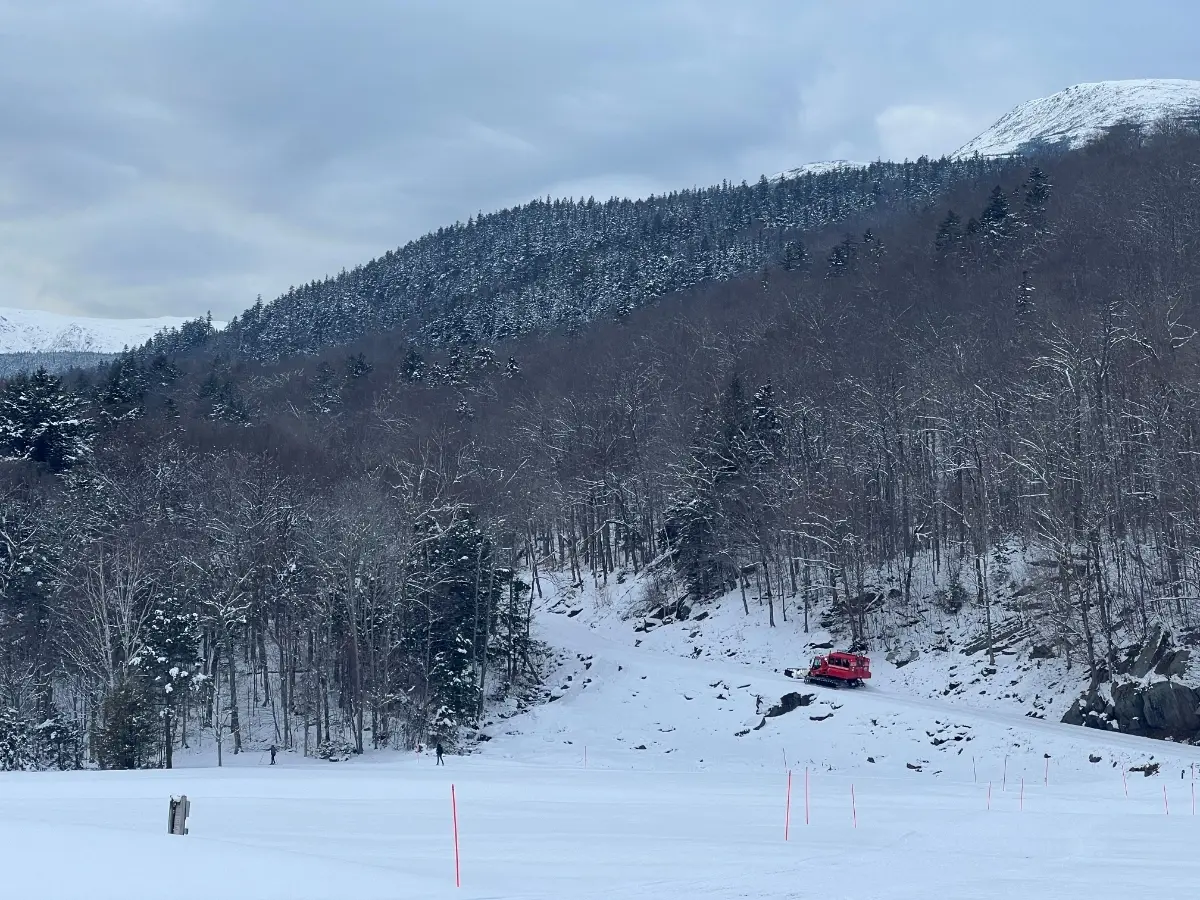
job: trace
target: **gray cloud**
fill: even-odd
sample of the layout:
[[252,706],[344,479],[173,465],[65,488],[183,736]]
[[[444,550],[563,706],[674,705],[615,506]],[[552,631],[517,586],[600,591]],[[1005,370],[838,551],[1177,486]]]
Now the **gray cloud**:
[[1200,32],[1200,10],[1189,0],[1144,2],[1134,18],[1116,4],[1012,2],[985,10],[946,0],[864,0],[851,5],[793,0],[615,0],[569,3],[553,0],[38,0],[0,0],[0,303],[115,315],[235,313],[254,300],[366,260],[442,224],[537,196],[639,194],[759,176],[812,160],[893,158],[950,152],[1016,103],[1080,81],[1108,78],[1200,76],[1189,36]]

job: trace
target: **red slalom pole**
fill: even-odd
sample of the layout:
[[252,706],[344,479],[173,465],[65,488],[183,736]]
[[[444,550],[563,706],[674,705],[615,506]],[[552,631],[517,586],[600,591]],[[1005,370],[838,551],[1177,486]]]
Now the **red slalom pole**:
[[853,827],[856,828],[857,826],[856,803],[855,796],[855,789],[853,783],[851,786],[852,807]]
[[455,873],[456,887],[461,888],[460,865],[459,842],[457,819],[456,800],[455,785],[451,784],[452,813],[454,841],[455,861]]
[[789,841],[790,823],[790,799],[792,779],[792,774],[789,769],[787,780],[786,802],[785,809],[785,841]]
[[810,807],[809,800],[809,771],[807,766],[805,772],[805,824],[809,825],[810,821],[809,808]]

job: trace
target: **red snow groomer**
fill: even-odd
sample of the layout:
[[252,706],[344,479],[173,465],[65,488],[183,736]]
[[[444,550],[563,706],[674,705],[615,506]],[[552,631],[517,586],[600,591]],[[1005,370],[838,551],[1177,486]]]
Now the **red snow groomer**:
[[843,652],[832,652],[827,655],[815,657],[804,676],[804,682],[825,685],[836,688],[844,685],[850,687],[860,687],[871,677],[869,657]]

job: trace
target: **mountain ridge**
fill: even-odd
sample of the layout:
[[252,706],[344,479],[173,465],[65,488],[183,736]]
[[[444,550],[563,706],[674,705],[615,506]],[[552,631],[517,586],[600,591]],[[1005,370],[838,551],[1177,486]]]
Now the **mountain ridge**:
[[[124,319],[69,315],[40,310],[0,307],[0,353],[117,353],[127,347],[139,346],[161,332],[179,328],[192,319],[172,316]],[[224,324],[213,322],[214,327],[219,328]]]
[[1070,150],[1078,149],[1098,138],[1108,129],[1123,123],[1146,127],[1175,116],[1200,114],[1200,81],[1179,79],[1135,79],[1094,82],[1076,84],[1048,96],[1029,100],[1015,107],[953,154],[951,158],[964,159],[972,156],[995,157],[1018,155],[1030,150],[1057,147]]

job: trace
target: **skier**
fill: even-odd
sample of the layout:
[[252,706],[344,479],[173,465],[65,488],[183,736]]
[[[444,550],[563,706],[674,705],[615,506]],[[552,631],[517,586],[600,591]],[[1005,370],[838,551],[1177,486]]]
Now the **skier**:
[[436,758],[436,765],[444,766],[444,762],[443,758],[444,750],[439,740],[435,748]]
[[271,745],[269,748],[270,756],[270,765],[276,765],[276,759],[277,749],[275,745]]

